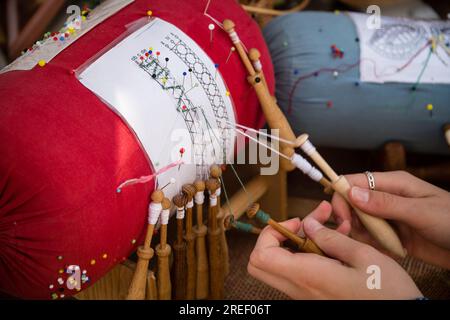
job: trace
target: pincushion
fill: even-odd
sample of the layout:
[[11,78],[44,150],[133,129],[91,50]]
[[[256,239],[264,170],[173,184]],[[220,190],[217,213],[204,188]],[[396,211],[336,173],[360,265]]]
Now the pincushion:
[[[90,91],[79,82],[73,71],[121,35],[126,25],[146,15],[149,9],[154,16],[173,24],[187,34],[215,61],[225,61],[232,45],[226,33],[216,30],[211,47],[209,26],[211,19],[203,13],[207,1],[137,0],[90,31],[42,67],[38,65],[29,71],[12,71],[0,75],[1,114],[0,119],[0,239],[0,290],[10,295],[23,298],[45,299],[66,297],[77,293],[76,289],[69,289],[66,284],[69,266],[78,266],[82,277],[81,290],[92,284],[115,265],[130,255],[142,241],[146,223],[149,197],[154,188],[152,184],[130,186],[125,197],[115,192],[117,186],[126,179],[152,173],[153,165],[134,134],[123,120]],[[247,82],[245,69],[238,58],[234,57],[220,70],[233,99],[237,122],[252,127],[259,127],[264,123],[255,94]],[[242,41],[249,47],[260,48],[269,88],[274,86],[273,73],[267,48],[257,26],[235,1],[212,1],[207,13],[220,21],[229,18],[235,21]],[[154,119],[149,119],[148,127],[151,131]]]

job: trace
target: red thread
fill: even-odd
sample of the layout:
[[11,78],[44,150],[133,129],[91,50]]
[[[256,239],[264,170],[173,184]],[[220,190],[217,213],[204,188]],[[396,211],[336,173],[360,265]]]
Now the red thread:
[[153,174],[145,176],[141,176],[140,178],[135,178],[127,180],[121,184],[117,187],[117,192],[120,193],[122,188],[131,185],[139,183],[146,183],[152,180],[157,176],[165,172],[166,172],[172,168],[177,166],[183,164],[183,161],[181,159],[168,165],[162,168]]

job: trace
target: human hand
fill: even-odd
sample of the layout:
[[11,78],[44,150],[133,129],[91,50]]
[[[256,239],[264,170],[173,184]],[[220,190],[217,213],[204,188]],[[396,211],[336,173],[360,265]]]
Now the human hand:
[[[318,245],[329,257],[325,257],[310,253],[293,253],[280,247],[285,238],[270,226],[266,227],[261,233],[251,254],[248,266],[248,272],[254,277],[283,292],[295,299],[413,299],[423,296],[407,273],[392,259],[373,248],[350,238],[335,230],[328,229],[321,224],[328,220],[331,214],[332,207],[329,203],[324,201],[302,222],[297,218],[286,221],[280,224],[296,234],[303,228],[306,235]],[[368,267],[373,265],[378,266],[380,271],[380,289],[370,289],[367,284],[370,274],[367,273]],[[344,222],[341,226],[341,232],[345,232],[347,228]]]
[[[415,177],[408,173],[401,171],[393,172],[379,172],[373,173],[376,184],[376,191],[369,190],[366,176],[362,174],[347,175],[346,177],[353,186],[349,192],[349,199],[354,206],[371,215],[391,220],[408,254],[441,267],[450,268],[450,193]],[[351,223],[351,234],[354,239],[379,247],[375,241],[368,233],[343,197],[336,193],[332,200],[334,215],[338,223]]]

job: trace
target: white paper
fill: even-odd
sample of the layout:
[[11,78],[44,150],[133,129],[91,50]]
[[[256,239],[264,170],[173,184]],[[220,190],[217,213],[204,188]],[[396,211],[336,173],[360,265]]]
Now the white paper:
[[[360,44],[360,80],[364,82],[374,82],[381,83],[385,82],[422,83],[439,83],[446,84],[450,83],[450,21],[433,21],[415,20],[403,18],[381,17],[381,29],[368,29],[367,24],[369,15],[358,13],[349,13],[356,26]],[[431,50],[431,38],[435,44],[435,50]]]
[[[234,131],[228,126],[227,122],[235,123],[234,109],[224,81],[216,68],[214,63],[192,39],[173,25],[155,17],[151,22],[140,28],[114,46],[79,74],[80,82],[95,93],[117,112],[125,120],[135,133],[153,164],[156,171],[165,166],[181,158],[180,149],[185,148],[182,158],[187,164],[174,168],[159,176],[157,180],[160,187],[166,185],[173,177],[178,181],[164,189],[166,195],[172,196],[179,191],[183,183],[192,183],[196,177],[206,177],[210,164],[223,162],[223,154],[229,160],[233,157]],[[215,157],[211,151],[217,152]],[[170,58],[166,63],[165,58]],[[224,147],[224,153],[220,153]]]
[[51,37],[44,40],[30,52],[25,53],[10,64],[2,69],[0,73],[16,70],[30,70],[38,64],[38,62],[42,60],[48,63],[57,55],[100,23],[134,1],[135,0],[108,0],[103,2],[91,11],[85,21],[81,21],[81,19],[75,19],[79,27],[75,26],[74,21],[68,21],[69,25],[73,25],[76,29],[81,28],[62,42],[59,40],[55,41]]

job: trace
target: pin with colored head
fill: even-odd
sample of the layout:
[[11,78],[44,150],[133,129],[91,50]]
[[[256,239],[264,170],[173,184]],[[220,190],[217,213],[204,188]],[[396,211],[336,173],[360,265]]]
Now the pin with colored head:
[[169,179],[171,180],[159,190],[162,190],[164,189],[168,186],[176,183],[176,179],[173,177]]
[[236,50],[234,46],[232,47],[231,47],[225,63],[225,64],[228,63],[229,60],[233,52],[235,52],[235,50]]
[[191,85],[191,89],[193,86],[193,75],[192,77],[193,70],[194,69],[190,68],[188,70],[190,77]]
[[215,68],[215,73],[214,78],[216,79],[218,71],[219,65],[217,62],[214,66]]
[[433,115],[433,105],[431,104],[427,104],[426,108],[428,111],[431,118]]
[[187,72],[183,72],[183,84],[182,82],[183,87],[184,87],[186,75],[187,75]]
[[208,25],[208,29],[210,30],[210,46],[212,46],[213,40],[213,30],[215,29],[215,25],[211,23],[211,24]]
[[167,56],[165,59],[165,67],[166,69],[169,61],[169,59]]

